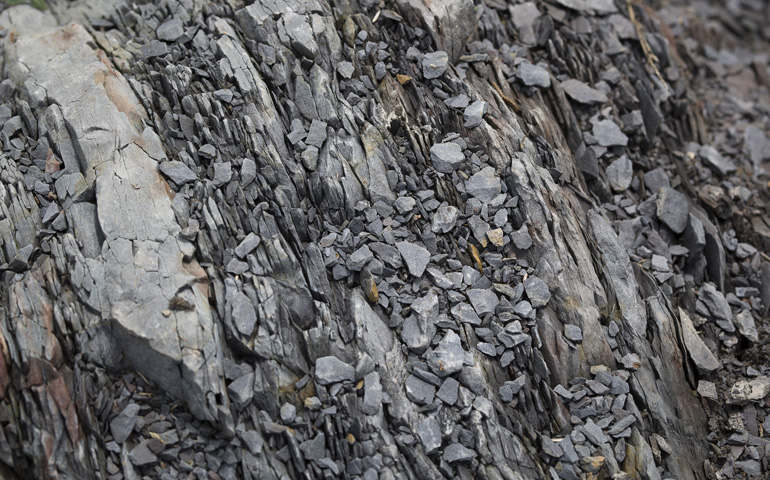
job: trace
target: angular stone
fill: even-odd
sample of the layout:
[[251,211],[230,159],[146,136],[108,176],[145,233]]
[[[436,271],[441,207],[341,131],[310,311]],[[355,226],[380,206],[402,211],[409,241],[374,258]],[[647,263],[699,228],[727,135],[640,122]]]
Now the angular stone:
[[612,189],[617,192],[623,192],[629,187],[633,178],[633,165],[626,155],[623,155],[608,166],[605,173]]
[[110,431],[114,441],[120,444],[124,443],[131,434],[138,419],[139,405],[131,403],[126,406],[117,417],[114,418],[110,423]]
[[738,330],[740,334],[753,343],[758,343],[759,341],[758,332],[752,315],[749,310],[743,310],[735,316],[734,323],[738,326]]
[[535,86],[543,88],[550,88],[551,84],[549,71],[539,65],[534,65],[528,62],[523,62],[518,65],[516,75],[526,86]]
[[689,217],[689,205],[685,196],[672,188],[663,187],[660,191],[657,202],[657,213],[658,219],[674,232],[678,234],[682,233],[685,229],[687,225]]
[[717,388],[715,384],[711,382],[703,380],[699,380],[698,384],[697,389],[698,394],[704,398],[717,402],[718,400],[718,395]]
[[707,347],[698,334],[688,315],[683,309],[679,308],[679,318],[682,325],[683,340],[689,356],[698,369],[701,374],[706,374],[717,370],[720,366],[719,361]]
[[380,382],[380,377],[378,372],[371,372],[364,377],[364,399],[362,409],[363,413],[367,415],[375,415],[379,413],[382,403],[382,386]]
[[426,382],[414,375],[411,375],[406,378],[405,387],[406,395],[409,400],[419,405],[426,405],[432,403],[436,392],[436,387]]
[[254,373],[252,371],[246,375],[244,375],[235,380],[228,385],[227,390],[231,400],[235,406],[239,411],[247,407],[252,401],[254,393]]
[[550,301],[551,295],[550,291],[546,283],[538,277],[534,276],[530,276],[525,280],[524,285],[530,303],[533,308],[539,308],[545,306]]
[[722,176],[725,176],[736,171],[736,166],[732,161],[724,157],[714,148],[710,146],[702,146],[700,149],[699,154],[706,165],[714,171]]
[[454,405],[457,401],[458,397],[459,383],[458,381],[451,377],[447,377],[442,384],[437,393],[436,396],[445,403],[449,405]]
[[396,243],[396,246],[408,269],[411,275],[418,278],[422,276],[430,260],[430,252],[425,248],[410,242],[404,241]]
[[188,167],[180,161],[165,161],[160,164],[160,170],[164,175],[175,183],[180,186],[198,179],[197,175]]
[[452,463],[468,461],[476,457],[476,452],[467,448],[461,444],[457,443],[453,443],[445,448],[442,457],[447,463]]
[[605,147],[618,146],[626,146],[628,142],[628,137],[623,133],[618,125],[612,119],[605,119],[595,123],[592,131],[594,136],[598,141],[600,145]]
[[455,226],[459,215],[459,211],[456,207],[449,205],[441,205],[432,218],[432,224],[431,228],[434,233],[449,233]]
[[582,329],[576,325],[568,324],[564,326],[564,336],[569,340],[576,343],[581,343],[583,339]]
[[158,459],[154,452],[149,448],[149,442],[152,440],[144,440],[131,450],[129,457],[133,465],[141,467],[155,463]]
[[333,356],[325,356],[317,359],[316,364],[315,377],[317,382],[321,385],[325,385],[345,381],[353,381],[355,377],[355,368]]
[[433,145],[430,150],[431,160],[434,168],[441,173],[450,174],[461,167],[465,161],[465,157],[463,154],[462,149],[457,143],[438,143]]
[[470,129],[481,125],[483,118],[487,111],[488,107],[487,102],[479,100],[479,101],[474,102],[467,107],[464,112],[464,126]]
[[447,71],[449,58],[447,53],[439,50],[440,51],[431,52],[424,55],[422,62],[422,69],[424,78],[427,80],[438,78],[442,76]]
[[468,194],[476,198],[483,203],[489,202],[501,193],[501,187],[500,180],[496,173],[496,170],[492,167],[486,167],[472,176],[466,183],[465,187]]
[[454,331],[449,330],[436,348],[429,352],[427,358],[428,365],[434,373],[440,377],[446,377],[461,370],[467,357],[467,353],[463,348],[461,344],[460,338]]
[[435,418],[430,417],[421,421],[418,425],[417,433],[425,449],[425,453],[430,454],[436,451],[441,447],[442,441],[442,437],[440,427]]
[[606,103],[608,99],[605,93],[590,87],[581,81],[573,79],[569,79],[561,83],[561,86],[569,97],[578,102],[583,104],[600,103]]
[[511,234],[511,238],[513,242],[517,249],[524,250],[528,249],[533,245],[533,241],[529,233],[528,227],[525,223],[520,229],[516,231]]
[[184,35],[184,26],[182,20],[179,18],[175,17],[161,24],[156,30],[157,38],[162,41],[173,42]]
[[471,289],[466,292],[471,303],[477,314],[481,317],[489,313],[494,313],[497,306],[500,302],[497,296],[492,290],[484,289]]

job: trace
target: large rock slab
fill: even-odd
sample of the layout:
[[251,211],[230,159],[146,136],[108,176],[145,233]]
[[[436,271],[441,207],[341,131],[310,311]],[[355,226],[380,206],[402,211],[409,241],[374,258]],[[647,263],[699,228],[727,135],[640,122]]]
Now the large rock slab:
[[43,88],[48,104],[58,106],[76,151],[77,163],[68,174],[81,174],[95,198],[97,224],[81,226],[75,233],[89,239],[104,238],[100,246],[93,246],[89,254],[100,253],[86,268],[83,255],[71,254],[73,266],[84,272],[81,281],[72,281],[76,289],[89,289],[82,294],[110,327],[122,348],[125,365],[138,371],[187,403],[192,413],[202,419],[229,424],[230,412],[223,382],[220,342],[210,312],[204,271],[191,256],[191,246],[178,236],[181,230],[172,211],[168,185],[158,171],[159,162],[166,160],[162,143],[154,131],[143,126],[146,113],[125,78],[115,69],[84,28],[75,24],[54,29],[48,14],[27,9],[23,13],[3,14],[0,24],[15,32],[15,42],[6,42],[6,66],[9,76],[25,95],[33,97]]

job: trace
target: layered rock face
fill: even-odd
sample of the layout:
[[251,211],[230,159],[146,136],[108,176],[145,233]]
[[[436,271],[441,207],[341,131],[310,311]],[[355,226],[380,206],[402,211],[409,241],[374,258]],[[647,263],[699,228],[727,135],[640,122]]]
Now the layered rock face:
[[[219,4],[196,1],[145,3],[56,1],[45,12],[21,5],[1,11],[0,258],[4,268],[0,325],[0,470],[5,478],[512,478],[697,479],[763,475],[767,470],[765,400],[770,392],[764,336],[770,293],[766,213],[768,58],[746,48],[749,28],[765,46],[761,4],[653,8],[631,2],[560,0],[541,2],[407,1],[385,4],[309,0]],[[703,25],[727,31],[720,42],[704,39]]]

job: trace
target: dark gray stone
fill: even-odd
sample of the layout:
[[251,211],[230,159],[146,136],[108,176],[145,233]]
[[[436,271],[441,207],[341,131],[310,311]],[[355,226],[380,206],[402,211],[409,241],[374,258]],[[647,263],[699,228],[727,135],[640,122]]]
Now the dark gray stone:
[[432,146],[430,150],[431,160],[434,168],[441,173],[450,174],[461,167],[465,161],[465,157],[462,152],[462,149],[457,143],[439,143]]
[[316,380],[319,384],[324,385],[345,381],[353,381],[355,377],[355,368],[333,356],[325,356],[317,359],[316,364],[315,376]]
[[551,295],[550,291],[546,283],[538,277],[530,275],[524,283],[526,292],[532,307],[537,308],[545,306],[550,301]]
[[678,234],[683,232],[687,225],[689,217],[689,206],[685,196],[672,188],[663,187],[660,191],[657,202],[657,218],[673,231]]
[[446,71],[448,67],[449,58],[447,53],[443,51],[435,51],[424,55],[422,62],[422,69],[424,78],[427,80],[438,78],[442,76]]
[[407,241],[397,242],[396,246],[411,275],[418,277],[422,276],[430,260],[430,252],[423,247]]
[[571,79],[562,82],[561,86],[569,97],[578,102],[583,104],[600,103],[604,103],[608,101],[607,95],[598,90],[592,88],[579,80]]

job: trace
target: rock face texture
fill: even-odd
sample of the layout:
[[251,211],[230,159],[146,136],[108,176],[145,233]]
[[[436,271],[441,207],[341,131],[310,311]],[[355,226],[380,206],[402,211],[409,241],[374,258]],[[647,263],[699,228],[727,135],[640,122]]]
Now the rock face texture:
[[[700,4],[704,13],[677,2],[660,11],[634,2],[409,0],[388,4],[291,0],[252,3],[161,0],[152,4],[54,0],[44,12],[22,4],[0,12],[0,265],[0,478],[230,478],[694,479],[767,476],[770,468],[770,379],[766,341],[770,285],[767,171],[770,86],[767,56],[748,49],[747,30],[764,46],[770,39],[759,3]],[[724,43],[704,38],[705,25],[726,31]]]

